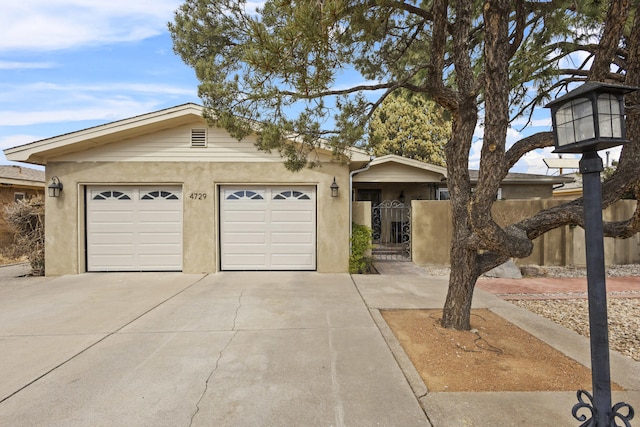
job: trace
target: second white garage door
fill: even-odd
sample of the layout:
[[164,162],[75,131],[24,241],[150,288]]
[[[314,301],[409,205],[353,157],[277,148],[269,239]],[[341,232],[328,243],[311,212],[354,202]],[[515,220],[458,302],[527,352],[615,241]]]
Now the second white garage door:
[[220,191],[221,270],[316,270],[316,189],[312,186],[280,187],[247,187],[225,186]]

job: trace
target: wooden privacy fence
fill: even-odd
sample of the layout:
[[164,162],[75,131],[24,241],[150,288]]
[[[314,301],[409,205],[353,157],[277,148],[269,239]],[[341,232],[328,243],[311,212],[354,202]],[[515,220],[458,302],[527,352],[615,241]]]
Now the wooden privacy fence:
[[[422,200],[413,200],[411,204],[411,255],[414,262],[421,265],[432,264],[448,265],[452,227],[450,203],[446,201]],[[585,266],[585,249],[584,230],[579,227],[564,226],[553,230],[534,240],[534,249],[529,257],[516,261],[521,265],[529,264],[567,266]],[[563,201],[548,199],[538,200],[514,200],[496,201],[492,211],[494,219],[501,225],[510,224],[543,210],[563,203]],[[640,234],[628,239],[605,238],[605,261],[606,265],[640,263]],[[636,204],[635,200],[622,200],[605,210],[603,214],[604,221],[618,221],[628,219],[634,211]],[[371,227],[370,202],[354,202],[353,208],[354,222]]]

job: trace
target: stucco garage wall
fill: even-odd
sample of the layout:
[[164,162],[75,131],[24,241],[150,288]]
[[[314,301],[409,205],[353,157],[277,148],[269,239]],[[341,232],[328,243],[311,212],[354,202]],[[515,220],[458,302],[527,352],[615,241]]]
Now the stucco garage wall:
[[[76,274],[85,271],[85,245],[84,186],[101,184],[138,185],[152,184],[183,185],[183,272],[188,273],[200,273],[215,272],[219,270],[218,221],[218,186],[231,184],[280,185],[317,185],[317,272],[347,272],[349,247],[349,213],[348,196],[344,190],[348,187],[348,167],[335,163],[323,163],[321,167],[294,173],[287,171],[281,163],[267,162],[241,163],[187,162],[56,162],[47,164],[47,181],[55,174],[65,186],[60,198],[46,198],[46,275]],[[330,196],[330,187],[334,176],[341,190],[337,199]],[[189,198],[193,194],[205,194],[206,198]]]

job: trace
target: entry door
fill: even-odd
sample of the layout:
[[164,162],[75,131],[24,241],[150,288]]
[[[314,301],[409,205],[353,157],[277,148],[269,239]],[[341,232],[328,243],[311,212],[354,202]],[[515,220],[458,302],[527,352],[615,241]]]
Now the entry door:
[[316,188],[311,186],[279,187],[251,186],[225,186],[220,189],[220,200],[221,270],[316,270]]

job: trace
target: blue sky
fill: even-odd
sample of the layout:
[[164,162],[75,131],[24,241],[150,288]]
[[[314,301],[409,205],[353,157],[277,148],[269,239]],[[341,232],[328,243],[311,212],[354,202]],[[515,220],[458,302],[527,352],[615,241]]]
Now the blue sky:
[[[0,150],[25,143],[188,102],[198,102],[196,74],[172,52],[171,40],[165,24],[173,18],[173,11],[181,4],[180,0],[21,0],[4,3],[0,17]],[[4,154],[0,154],[0,163],[7,164]]]
[[[0,15],[0,150],[117,120],[189,102],[199,103],[196,74],[173,53],[166,24],[173,19],[173,11],[183,2],[175,0],[19,0],[4,3]],[[519,172],[548,173],[541,158],[553,156],[547,151],[528,154],[513,170]],[[535,127],[528,127],[524,134],[550,129],[548,110],[536,114]],[[479,158],[479,142],[472,147],[470,166],[477,169]],[[514,142],[523,135],[514,129],[509,134],[509,144]],[[0,164],[10,164],[5,157],[0,151]],[[343,86],[347,83],[338,81],[336,85]],[[481,136],[482,132],[480,127],[476,135]]]

